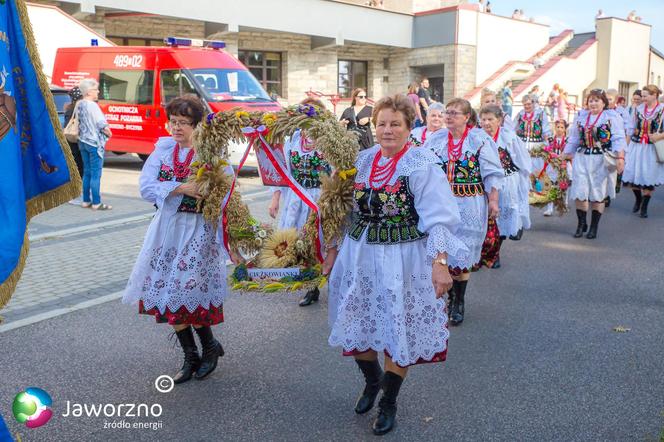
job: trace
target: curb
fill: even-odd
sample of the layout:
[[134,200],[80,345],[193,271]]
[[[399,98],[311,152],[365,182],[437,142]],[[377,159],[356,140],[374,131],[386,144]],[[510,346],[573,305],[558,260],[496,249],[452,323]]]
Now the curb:
[[63,315],[118,299],[122,297],[124,290],[76,304],[70,307],[56,309],[26,318],[8,323],[4,325],[0,324],[0,333],[9,331],[50,319]]

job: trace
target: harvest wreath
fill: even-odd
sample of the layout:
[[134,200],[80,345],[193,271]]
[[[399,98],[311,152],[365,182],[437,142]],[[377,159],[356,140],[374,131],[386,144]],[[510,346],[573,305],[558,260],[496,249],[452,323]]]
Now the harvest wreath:
[[[195,129],[194,142],[198,160],[193,163],[190,179],[199,183],[199,191],[202,196],[198,203],[206,221],[217,227],[221,213],[223,243],[237,265],[229,279],[234,290],[271,292],[288,290],[309,289],[326,284],[319,265],[323,259],[324,244],[335,244],[340,238],[353,206],[353,177],[356,172],[354,165],[359,148],[355,135],[341,127],[330,112],[311,105],[300,105],[286,108],[277,112],[249,112],[237,109],[211,114]],[[238,170],[242,167],[250,149],[262,150],[274,169],[288,185],[312,210],[301,232],[294,229],[278,230],[258,222],[235,189],[237,173],[230,175],[224,171],[228,166],[228,146],[231,141],[248,144]],[[306,191],[289,175],[285,166],[277,157],[274,147],[299,130],[306,134],[335,171],[331,176],[321,176],[321,195],[317,203],[311,199]]]
[[[530,153],[531,158],[541,158],[544,162],[544,168],[540,171],[536,171],[530,176],[531,182],[531,189],[529,193],[529,204],[538,207],[543,207],[552,202],[559,215],[565,214],[568,210],[566,202],[566,194],[570,184],[566,166],[566,161],[563,156],[556,153],[548,146],[533,149]],[[551,168],[557,172],[557,181],[554,183],[546,172],[547,168]]]

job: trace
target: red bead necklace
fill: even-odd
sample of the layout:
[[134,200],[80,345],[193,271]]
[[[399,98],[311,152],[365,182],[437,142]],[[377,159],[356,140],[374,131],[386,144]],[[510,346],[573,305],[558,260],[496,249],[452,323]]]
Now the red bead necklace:
[[591,114],[589,111],[587,117],[584,127],[584,132],[587,141],[586,144],[588,147],[592,147],[594,145],[593,140],[592,130],[595,126],[602,115],[604,111],[603,109],[597,116],[592,124],[590,122]]
[[449,161],[457,161],[461,157],[462,149],[463,144],[469,132],[469,128],[467,125],[462,136],[458,143],[454,144],[453,137],[451,131],[448,131],[448,157]]
[[406,143],[402,149],[384,165],[382,167],[378,164],[383,154],[379,148],[374,158],[369,178],[369,185],[372,189],[377,191],[380,190],[386,186],[395,174],[398,162],[405,154],[411,146],[411,143]]
[[499,126],[494,136],[493,137],[494,142],[498,143],[497,142],[499,137],[500,131],[501,128]]
[[190,167],[195,153],[194,149],[190,149],[184,161],[185,162],[180,162],[179,159],[180,146],[178,142],[175,147],[173,153],[173,164],[174,174],[177,179],[181,180],[186,178],[190,175],[191,171]]
[[647,119],[651,118],[658,106],[658,104],[657,103],[649,113],[648,109],[648,105],[646,104],[645,103],[644,111],[644,115],[646,119]]
[[566,144],[566,142],[564,137],[560,139],[560,142],[558,137],[555,137],[553,141],[552,146],[552,150],[557,153],[561,153],[563,150]]

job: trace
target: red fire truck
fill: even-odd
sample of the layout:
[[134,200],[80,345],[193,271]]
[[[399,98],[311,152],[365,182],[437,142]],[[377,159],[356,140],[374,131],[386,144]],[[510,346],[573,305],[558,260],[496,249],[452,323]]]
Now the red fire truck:
[[[164,47],[91,47],[58,49],[55,60],[52,81],[54,85],[69,88],[77,85],[83,78],[95,78],[99,83],[99,104],[114,134],[105,149],[115,152],[134,152],[144,159],[152,152],[156,138],[168,135],[167,122],[164,106],[169,100],[183,94],[192,93],[203,99],[210,112],[224,111],[238,106],[246,110],[272,111],[281,109],[279,104],[271,98],[244,65],[225,51],[223,42],[168,37]],[[236,164],[245,146],[231,145],[231,163]]]

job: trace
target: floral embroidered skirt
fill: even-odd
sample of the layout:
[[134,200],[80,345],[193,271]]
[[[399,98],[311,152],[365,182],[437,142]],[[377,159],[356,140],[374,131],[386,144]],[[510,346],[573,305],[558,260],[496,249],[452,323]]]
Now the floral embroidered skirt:
[[195,311],[191,313],[183,306],[173,313],[167,307],[163,314],[155,307],[146,310],[143,301],[139,301],[139,313],[154,316],[157,323],[166,323],[170,325],[184,325],[186,324],[200,326],[209,326],[218,324],[224,322],[223,305],[217,307],[212,306],[208,309],[199,306]]
[[495,219],[489,218],[488,223],[487,233],[483,243],[480,261],[473,267],[473,271],[479,270],[482,266],[486,266],[487,268],[491,268],[495,262],[499,260],[500,249],[502,242],[500,238],[500,233]]

